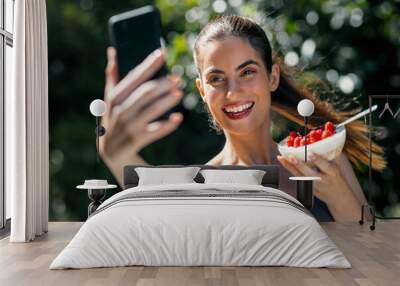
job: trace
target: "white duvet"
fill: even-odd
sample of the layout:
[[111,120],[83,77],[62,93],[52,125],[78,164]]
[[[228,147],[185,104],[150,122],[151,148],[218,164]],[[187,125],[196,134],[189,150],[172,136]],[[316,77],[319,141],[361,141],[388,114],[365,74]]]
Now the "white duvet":
[[[96,213],[85,222],[71,241],[52,262],[49,269],[105,267],[136,265],[155,266],[276,266],[348,268],[352,266],[309,212],[295,205],[302,205],[292,197],[277,189],[262,186],[231,184],[207,184],[192,183],[171,185],[139,186],[125,190],[112,196],[101,205]],[[212,197],[179,196],[154,198],[124,199],[139,192],[164,192],[169,190],[196,191],[205,193],[209,190],[220,191],[263,191],[273,199],[240,196]],[[275,195],[284,199],[274,199]]]

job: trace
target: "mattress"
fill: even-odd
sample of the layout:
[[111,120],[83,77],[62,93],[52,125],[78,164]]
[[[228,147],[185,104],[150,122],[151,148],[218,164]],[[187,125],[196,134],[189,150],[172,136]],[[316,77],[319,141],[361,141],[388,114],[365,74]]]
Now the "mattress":
[[350,268],[349,262],[306,208],[294,198],[277,189],[260,185],[187,183],[183,184],[136,186],[117,193],[102,203],[97,210],[90,216],[70,242],[54,260],[49,269],[112,267],[137,265],[152,266],[276,266]]

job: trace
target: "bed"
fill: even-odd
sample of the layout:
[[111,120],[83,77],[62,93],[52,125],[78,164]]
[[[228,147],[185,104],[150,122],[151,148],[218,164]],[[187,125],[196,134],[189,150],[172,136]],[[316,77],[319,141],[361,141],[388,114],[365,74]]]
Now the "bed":
[[233,166],[188,165],[197,167],[201,170],[265,170],[260,185],[229,183],[205,183],[203,177],[199,172],[192,183],[139,185],[138,167],[155,168],[162,171],[166,168],[179,168],[188,166],[174,165],[150,166],[129,165],[124,168],[124,181],[123,190],[103,202],[96,211],[91,215],[71,241],[52,262],[50,269],[109,267],[136,265],[153,266],[272,266],[350,268],[349,262],[306,208],[294,198],[279,190],[279,167],[271,165]]

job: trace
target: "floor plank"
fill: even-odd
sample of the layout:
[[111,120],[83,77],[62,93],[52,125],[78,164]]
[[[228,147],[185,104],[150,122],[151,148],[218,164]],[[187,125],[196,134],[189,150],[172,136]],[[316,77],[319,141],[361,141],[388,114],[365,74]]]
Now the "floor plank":
[[352,264],[353,269],[316,269],[281,267],[145,267],[141,266],[74,270],[49,270],[48,267],[57,254],[62,250],[82,225],[82,222],[53,222],[49,224],[49,232],[31,243],[9,243],[9,237],[0,240],[0,285],[4,286],[31,285],[64,285],[68,286],[75,285],[125,285],[148,286],[176,286],[185,285],[204,286],[227,285],[232,286],[299,285],[311,286],[324,285],[338,285],[385,286],[398,285],[398,273],[400,273],[400,222],[396,221],[387,222],[379,221],[375,231],[370,231],[367,225],[361,226],[356,223],[341,224],[337,223],[321,223],[331,239],[335,242]]

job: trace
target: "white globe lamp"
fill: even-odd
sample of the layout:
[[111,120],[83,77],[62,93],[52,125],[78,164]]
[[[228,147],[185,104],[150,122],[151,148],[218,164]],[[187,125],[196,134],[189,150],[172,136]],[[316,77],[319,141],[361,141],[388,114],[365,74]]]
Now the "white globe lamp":
[[106,112],[107,105],[106,104],[103,100],[99,99],[94,99],[91,103],[89,108],[92,115],[95,116],[96,120],[96,127],[95,131],[96,135],[96,142],[97,158],[97,162],[99,162],[99,137],[104,135],[106,133],[106,129],[102,126],[100,124],[100,117],[102,117]]
[[300,101],[297,106],[297,110],[300,115],[304,117],[305,137],[305,145],[304,143],[305,149],[305,162],[307,162],[307,132],[308,134],[307,127],[307,117],[311,116],[314,112],[314,105],[312,101],[308,99],[304,99]]
[[299,114],[304,117],[307,117],[312,115],[314,111],[314,105],[312,101],[308,99],[302,99],[298,104],[297,109]]
[[104,115],[106,111],[106,104],[104,101],[99,99],[96,99],[92,101],[90,105],[90,110],[91,114],[97,117],[100,117]]

